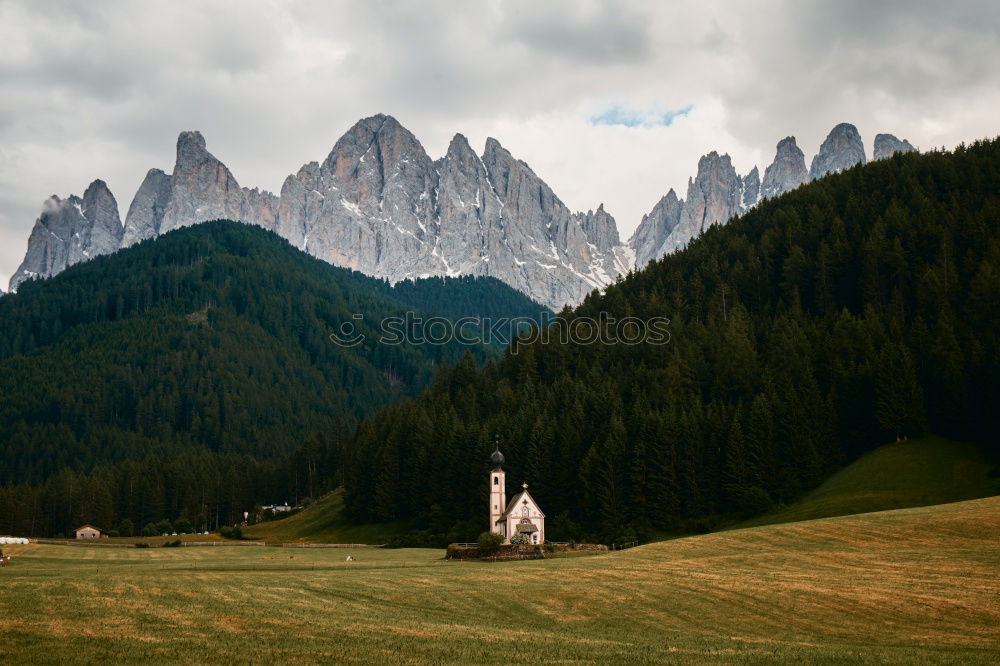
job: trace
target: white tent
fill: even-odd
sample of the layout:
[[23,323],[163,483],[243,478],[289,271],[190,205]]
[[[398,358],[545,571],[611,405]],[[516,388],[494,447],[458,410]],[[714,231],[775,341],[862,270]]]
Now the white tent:
[[28,539],[24,538],[16,537],[0,537],[0,545],[24,545],[29,543]]

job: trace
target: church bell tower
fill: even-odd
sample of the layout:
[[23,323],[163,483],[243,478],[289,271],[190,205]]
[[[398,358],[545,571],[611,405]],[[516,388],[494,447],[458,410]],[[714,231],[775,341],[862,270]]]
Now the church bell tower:
[[500,534],[504,541],[507,542],[506,524],[496,524],[499,519],[505,511],[506,507],[505,473],[501,467],[505,460],[497,445],[496,449],[491,456],[492,471],[490,473],[489,531]]

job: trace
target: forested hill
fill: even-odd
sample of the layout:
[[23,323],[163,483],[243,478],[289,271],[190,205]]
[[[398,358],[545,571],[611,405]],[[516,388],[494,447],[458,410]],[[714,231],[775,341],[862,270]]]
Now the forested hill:
[[[99,464],[189,449],[249,454],[261,460],[287,457],[312,435],[332,438],[351,429],[359,416],[421,390],[438,364],[455,360],[467,349],[458,345],[378,344],[380,319],[416,309],[424,316],[539,316],[543,308],[497,280],[467,278],[409,282],[396,289],[379,280],[328,265],[297,250],[271,232],[234,222],[218,221],[182,229],[114,254],[78,265],[49,280],[27,282],[0,301],[0,484],[41,481],[61,468],[85,471]],[[346,322],[354,323],[367,339],[357,347],[339,347],[328,338]],[[477,346],[472,352],[480,361],[497,353],[492,350]]]
[[725,226],[712,228],[683,251],[669,256],[586,300],[570,317],[669,317],[670,344],[613,345],[536,342],[481,369],[461,361],[419,398],[387,409],[363,423],[350,446],[347,507],[356,520],[412,519],[420,530],[471,518],[483,523],[488,456],[497,432],[512,485],[527,481],[549,518],[547,533],[558,540],[590,535],[611,539],[663,530],[698,528],[718,514],[751,515],[794,497],[855,456],[886,441],[927,432],[996,444],[1000,394],[1000,143],[994,139],[947,152],[899,155],[820,180],[763,204]]

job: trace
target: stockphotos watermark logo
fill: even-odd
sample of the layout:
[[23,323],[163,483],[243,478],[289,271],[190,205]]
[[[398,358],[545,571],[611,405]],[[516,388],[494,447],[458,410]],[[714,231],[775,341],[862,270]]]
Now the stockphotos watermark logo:
[[535,342],[586,345],[598,344],[607,345],[664,345],[670,343],[669,319],[662,317],[643,319],[636,317],[617,318],[607,313],[602,313],[595,317],[585,316],[566,318],[548,312],[539,317],[493,318],[464,317],[454,320],[439,316],[425,317],[409,311],[404,316],[389,317],[373,322],[358,314],[340,324],[339,330],[329,336],[334,343],[343,347],[356,347],[371,339],[379,344],[390,345],[481,345],[510,344],[512,353],[517,353],[518,346]]

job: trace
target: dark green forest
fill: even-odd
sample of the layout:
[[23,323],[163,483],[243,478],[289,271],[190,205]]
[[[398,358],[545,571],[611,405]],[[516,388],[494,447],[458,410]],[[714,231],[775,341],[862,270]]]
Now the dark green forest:
[[615,338],[615,319],[669,317],[670,344],[565,344],[556,339],[527,342],[502,359],[479,369],[471,356],[439,374],[427,392],[366,419],[343,450],[347,509],[357,522],[410,519],[417,540],[433,540],[450,525],[473,519],[485,530],[488,456],[498,435],[512,488],[525,480],[549,517],[548,532],[553,539],[592,538],[611,540],[710,528],[719,521],[754,515],[797,496],[858,455],[885,442],[929,432],[998,446],[1000,387],[1000,139],[942,152],[899,155],[822,179],[762,204],[728,225],[712,227],[682,251],[666,257],[562,314],[570,327],[594,319],[609,338]]
[[[381,319],[413,311],[425,317],[539,317],[545,309],[496,279],[471,277],[423,280],[396,285],[332,266],[298,251],[272,232],[234,222],[218,221],[178,230],[126,250],[72,267],[54,278],[24,283],[16,294],[0,297],[0,532],[40,534],[64,532],[76,523],[92,522],[105,528],[126,518],[137,524],[181,516],[212,527],[261,502],[290,501],[316,494],[337,481],[338,463],[331,455],[365,415],[422,390],[438,366],[453,362],[468,350],[479,364],[503,349],[459,345],[379,344]],[[337,346],[330,338],[347,321],[367,338],[356,347]]]

